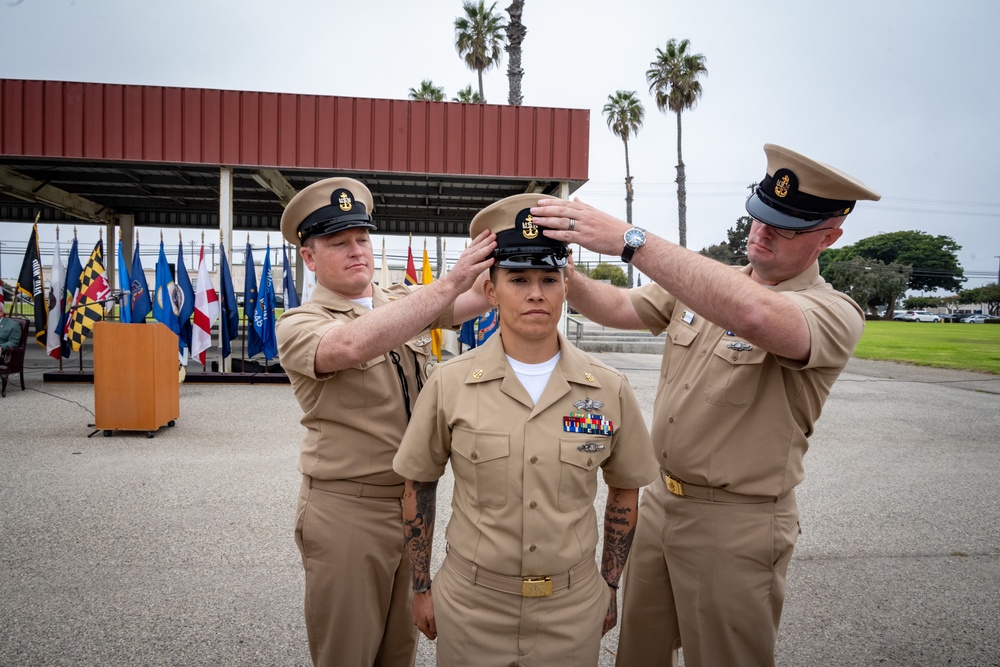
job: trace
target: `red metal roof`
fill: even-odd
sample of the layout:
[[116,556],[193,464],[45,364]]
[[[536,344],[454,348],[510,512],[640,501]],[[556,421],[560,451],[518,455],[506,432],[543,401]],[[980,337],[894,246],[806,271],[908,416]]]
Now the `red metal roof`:
[[375,197],[379,231],[433,235],[466,235],[472,215],[503,196],[529,191],[557,194],[565,182],[571,194],[588,179],[589,110],[375,99],[149,86],[0,79],[0,168],[0,212],[0,220],[31,221],[39,212],[46,223],[72,220],[71,211],[48,206],[41,199],[9,185],[12,178],[75,195],[111,214],[131,214],[137,226],[208,228],[218,226],[219,166],[233,167],[235,229],[278,229],[282,207],[276,196],[254,180],[256,169],[276,169],[297,190],[332,173],[363,179]]
[[544,180],[586,181],[588,172],[589,110],[429,102],[151,86],[0,79],[0,156],[153,162],[283,168],[514,177]]

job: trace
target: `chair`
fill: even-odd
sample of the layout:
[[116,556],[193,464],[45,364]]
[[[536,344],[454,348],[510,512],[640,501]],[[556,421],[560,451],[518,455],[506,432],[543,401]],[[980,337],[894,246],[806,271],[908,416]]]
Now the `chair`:
[[5,351],[0,356],[0,396],[6,396],[6,391],[9,374],[20,374],[20,383],[22,392],[25,388],[24,379],[24,360],[28,338],[29,320],[20,318],[9,318],[18,323],[21,330],[20,342],[18,346]]

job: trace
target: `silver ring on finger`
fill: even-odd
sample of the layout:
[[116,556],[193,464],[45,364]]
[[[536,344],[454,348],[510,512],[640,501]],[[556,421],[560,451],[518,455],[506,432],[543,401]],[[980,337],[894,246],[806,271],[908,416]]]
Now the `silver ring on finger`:
[[573,231],[577,222],[573,219],[570,219],[569,222],[568,229],[569,231]]

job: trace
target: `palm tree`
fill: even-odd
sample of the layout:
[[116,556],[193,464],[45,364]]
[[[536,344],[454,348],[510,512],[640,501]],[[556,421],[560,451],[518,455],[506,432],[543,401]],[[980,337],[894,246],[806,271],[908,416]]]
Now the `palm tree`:
[[[636,136],[643,123],[644,115],[644,109],[641,103],[636,97],[636,91],[629,91],[619,90],[613,95],[609,95],[608,101],[602,109],[609,129],[623,141],[625,152],[626,177],[625,181],[626,195],[626,215],[628,224],[632,225],[632,209],[633,193],[628,150],[628,141],[630,136]],[[633,267],[629,262],[627,286],[631,288],[633,284]]]
[[483,72],[500,64],[504,42],[504,32],[505,24],[503,18],[494,12],[496,5],[495,1],[487,10],[483,1],[464,0],[463,5],[464,16],[454,19],[456,50],[469,68],[476,71],[478,75],[479,94],[482,101],[486,101],[483,89]]
[[473,90],[470,83],[464,88],[459,90],[456,96],[452,100],[453,102],[472,103],[483,103],[479,93]]
[[685,110],[694,108],[702,92],[701,83],[697,80],[700,75],[708,74],[705,55],[691,53],[689,39],[679,41],[670,38],[665,49],[656,48],[656,59],[651,62],[646,77],[650,92],[654,94],[657,107],[664,112],[668,110],[676,113],[677,123],[677,170],[679,225],[679,244],[686,247],[686,177],[681,147],[682,143],[681,114]]
[[507,45],[506,50],[508,54],[508,79],[509,85],[508,104],[515,106],[521,105],[523,100],[521,82],[524,72],[521,66],[521,46],[527,31],[521,20],[525,0],[512,0],[511,5],[506,10],[510,18],[506,28]]
[[420,88],[410,88],[408,94],[409,100],[428,101],[444,101],[445,97],[444,88],[435,86],[430,79],[426,79],[421,82]]

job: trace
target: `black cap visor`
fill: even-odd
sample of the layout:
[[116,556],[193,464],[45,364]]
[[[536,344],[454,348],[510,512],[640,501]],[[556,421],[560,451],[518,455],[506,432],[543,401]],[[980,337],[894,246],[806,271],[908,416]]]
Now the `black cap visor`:
[[568,252],[566,248],[559,248],[543,250],[536,247],[530,248],[506,248],[494,251],[494,255],[497,267],[510,269],[557,269],[567,266]]
[[341,215],[330,218],[310,216],[299,228],[298,232],[300,241],[304,241],[311,237],[324,236],[351,228],[364,227],[373,230],[378,229],[371,221],[371,216],[366,213],[359,213],[351,215]]
[[759,221],[776,228],[794,230],[803,230],[810,229],[819,225],[826,220],[837,216],[819,214],[811,212],[803,211],[786,206],[782,206],[763,200],[758,190],[747,199],[745,207],[750,216]]

